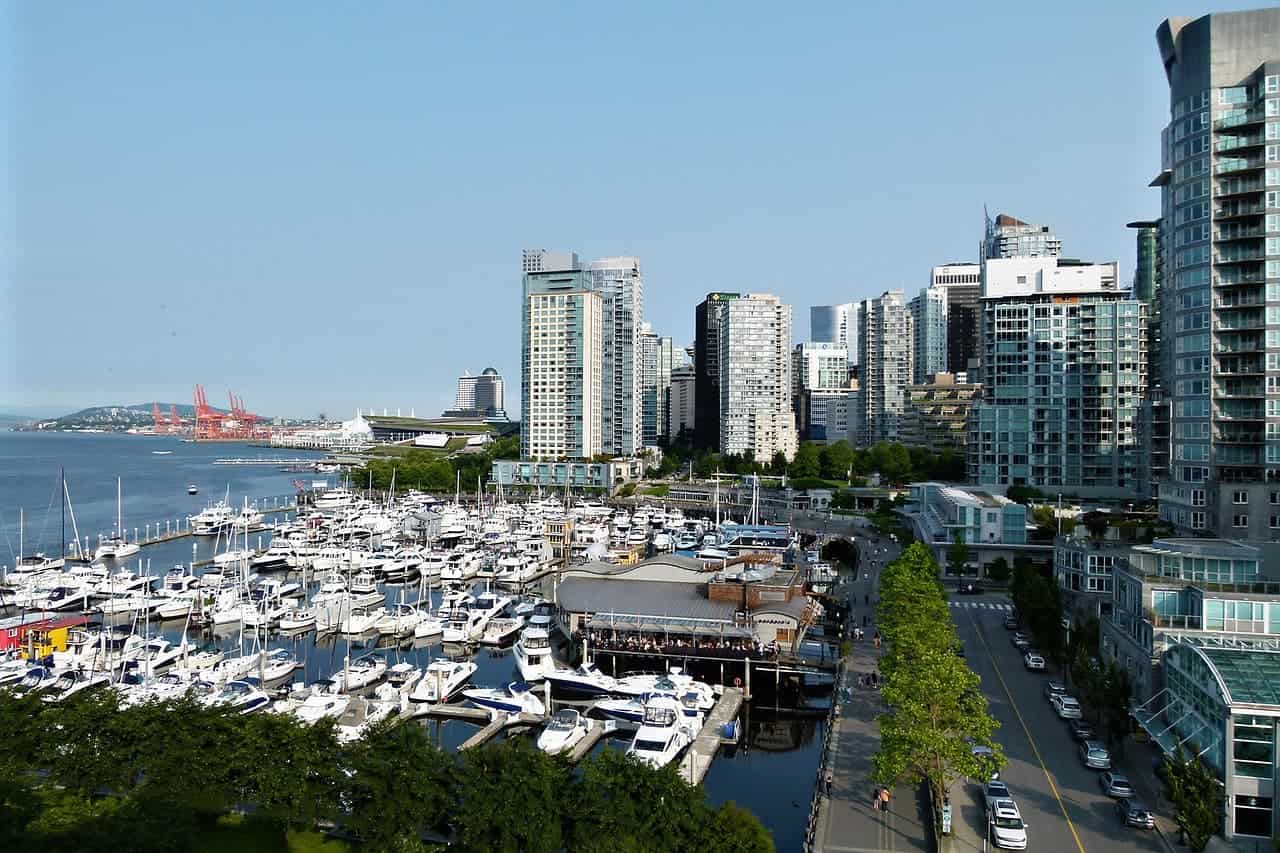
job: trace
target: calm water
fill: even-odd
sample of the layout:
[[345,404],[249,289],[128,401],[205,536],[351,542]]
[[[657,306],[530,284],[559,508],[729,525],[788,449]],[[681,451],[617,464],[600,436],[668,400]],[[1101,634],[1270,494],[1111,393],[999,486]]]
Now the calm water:
[[[99,533],[108,534],[116,527],[116,477],[122,478],[124,525],[131,540],[134,528],[170,524],[225,496],[234,507],[247,500],[264,508],[293,496],[295,479],[307,483],[324,477],[280,471],[276,466],[215,466],[217,457],[319,458],[322,454],[224,444],[186,444],[175,438],[110,435],[0,432],[0,565],[12,565],[18,553],[19,509],[25,512],[25,551],[58,552],[61,539],[60,468],[64,470],[80,538],[95,543]],[[738,747],[721,751],[703,783],[712,804],[732,800],[754,812],[773,834],[780,853],[799,852],[821,747],[820,724],[814,719],[780,717],[768,709],[746,707],[741,715],[746,735]],[[305,665],[305,681],[321,678],[340,668],[346,654],[358,655],[374,643],[308,634],[298,637],[276,636],[267,641],[268,648],[290,648]],[[160,575],[176,564],[196,560],[211,557],[212,536],[146,546],[141,553],[142,566]],[[476,684],[497,687],[518,678],[510,651],[481,647],[473,657],[478,666]],[[390,663],[405,660],[422,667],[447,651],[442,645],[421,641],[411,645],[384,649]],[[440,747],[455,748],[475,731],[475,726],[461,721],[424,722]],[[420,589],[415,585],[387,588],[388,601],[416,600]],[[225,648],[253,643],[236,629],[211,638]],[[152,629],[176,640],[184,628],[180,622],[169,622]],[[270,534],[250,534],[250,545],[267,544]],[[626,748],[623,740],[600,744],[595,749]],[[186,494],[188,484],[198,485],[199,496]],[[68,513],[66,540],[74,537]],[[153,450],[170,450],[172,454],[158,455]]]

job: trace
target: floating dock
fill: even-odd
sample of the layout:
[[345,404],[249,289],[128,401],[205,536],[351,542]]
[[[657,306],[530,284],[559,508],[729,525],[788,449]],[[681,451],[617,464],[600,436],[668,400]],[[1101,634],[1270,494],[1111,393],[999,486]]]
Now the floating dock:
[[484,727],[465,741],[458,748],[460,752],[485,744],[503,730],[512,727],[530,727],[542,724],[547,719],[543,716],[525,713],[518,714],[498,714]]
[[568,753],[568,761],[573,764],[579,763],[601,739],[618,728],[615,722],[590,719],[588,729],[584,736]]
[[714,758],[723,742],[722,732],[725,724],[736,719],[743,702],[743,692],[741,688],[726,687],[707,719],[697,737],[686,753],[680,764],[679,771],[680,776],[692,784],[700,784],[708,771]]

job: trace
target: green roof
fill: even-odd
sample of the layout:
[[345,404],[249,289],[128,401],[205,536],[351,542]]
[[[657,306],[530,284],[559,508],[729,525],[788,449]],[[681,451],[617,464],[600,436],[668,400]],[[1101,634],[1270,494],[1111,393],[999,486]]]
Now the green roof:
[[1280,653],[1264,651],[1203,647],[1197,647],[1217,671],[1229,694],[1228,700],[1233,705],[1242,703],[1280,706]]

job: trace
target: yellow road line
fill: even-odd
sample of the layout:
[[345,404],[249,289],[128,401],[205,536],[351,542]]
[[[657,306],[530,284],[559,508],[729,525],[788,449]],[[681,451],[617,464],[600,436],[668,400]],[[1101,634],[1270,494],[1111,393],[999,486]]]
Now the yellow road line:
[[1069,816],[1065,804],[1055,783],[1043,759],[1036,743],[1018,707],[1006,682],[1001,673],[993,652],[975,618],[973,609],[965,608],[980,641],[986,650],[993,666],[993,670],[1003,689],[1017,718],[1025,733],[1037,760],[1040,765],[1053,795],[1058,804],[1078,849],[1080,853],[1086,852],[1074,825]]

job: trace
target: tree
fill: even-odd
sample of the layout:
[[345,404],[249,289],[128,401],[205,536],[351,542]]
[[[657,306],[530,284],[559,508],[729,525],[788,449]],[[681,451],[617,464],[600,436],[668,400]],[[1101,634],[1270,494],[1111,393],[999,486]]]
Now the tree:
[[375,850],[411,849],[423,830],[435,829],[443,823],[452,806],[449,794],[454,764],[452,758],[435,747],[425,729],[415,725],[400,725],[376,731],[354,745],[348,752],[351,774],[344,786],[344,800],[350,812],[346,822],[368,848]]
[[994,582],[1001,583],[1008,581],[1011,575],[1011,570],[1008,561],[1003,557],[998,557],[988,564],[986,570],[988,578]]
[[770,473],[778,476],[782,476],[786,475],[788,466],[785,454],[781,451],[776,451],[773,455],[770,464]]
[[830,480],[847,481],[853,461],[853,451],[846,441],[840,440],[824,447],[819,454],[820,462],[821,476]]
[[877,442],[870,450],[870,462],[873,470],[878,471],[884,479],[891,483],[899,483],[909,478],[912,468],[910,454],[906,447],[900,444],[891,442]]
[[815,478],[819,476],[820,472],[819,458],[817,446],[811,442],[804,442],[799,447],[795,457],[789,468],[789,475],[793,478]]
[[970,550],[965,540],[964,532],[957,530],[954,534],[952,543],[948,550],[948,573],[959,577],[967,574],[967,567],[970,556]]
[[1168,797],[1175,807],[1175,819],[1189,847],[1198,853],[1204,850],[1212,836],[1220,830],[1223,811],[1223,798],[1222,787],[1214,775],[1198,757],[1185,755],[1179,746],[1178,752],[1167,764]]
[[1109,519],[1107,513],[1097,512],[1091,512],[1083,515],[1083,521],[1091,537],[1096,540],[1101,540],[1105,538],[1106,532],[1109,526]]
[[523,738],[473,748],[463,753],[459,773],[459,795],[453,806],[454,825],[464,848],[502,853],[555,853],[564,847],[568,803],[576,801],[563,795],[570,785],[571,775],[567,763],[551,759]]

